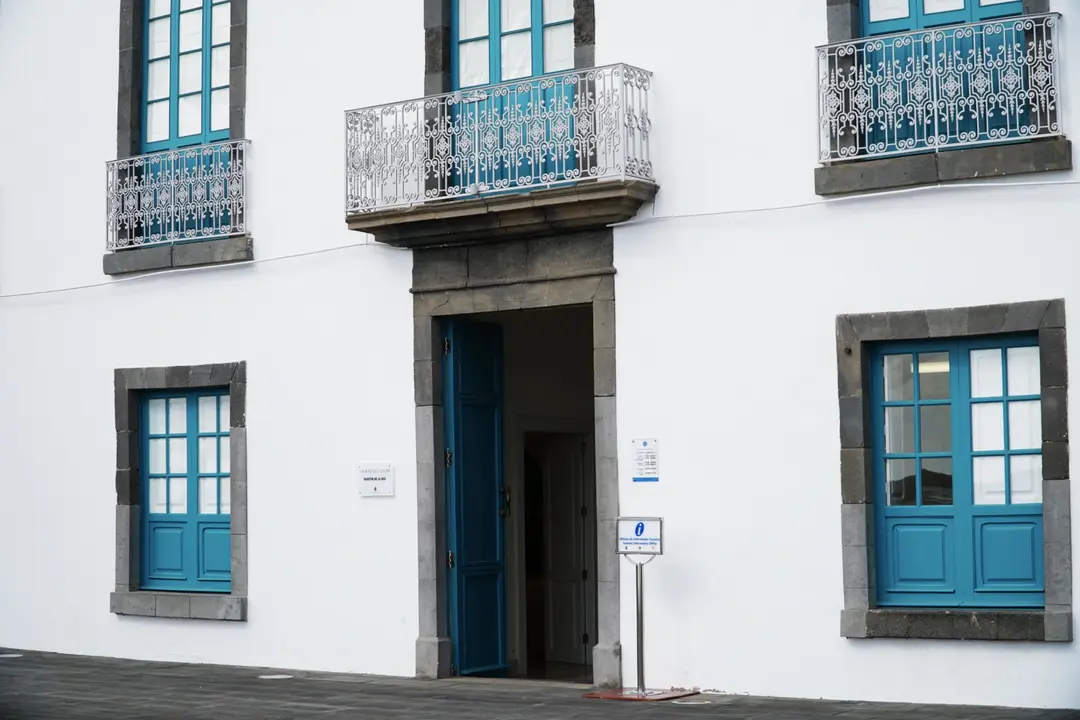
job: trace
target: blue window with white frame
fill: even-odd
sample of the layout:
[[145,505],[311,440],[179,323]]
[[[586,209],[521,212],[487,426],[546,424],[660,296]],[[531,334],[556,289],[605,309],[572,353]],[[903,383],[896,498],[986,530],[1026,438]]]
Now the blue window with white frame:
[[209,143],[229,139],[229,99],[231,4],[226,0],[146,0],[142,150],[147,153]]
[[141,589],[198,592],[229,592],[231,575],[230,490],[230,406],[228,389],[186,392],[157,392],[144,395],[141,408],[142,502]]
[[1010,337],[881,344],[870,354],[877,567],[877,599],[879,606],[1001,608],[1035,608],[1044,606],[1040,373],[1040,360],[1036,337]]

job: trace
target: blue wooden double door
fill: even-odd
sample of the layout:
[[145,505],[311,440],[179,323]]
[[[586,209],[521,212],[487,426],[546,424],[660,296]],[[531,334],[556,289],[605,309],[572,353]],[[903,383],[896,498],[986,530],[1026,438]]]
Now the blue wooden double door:
[[452,0],[452,43],[451,62],[454,91],[461,91],[460,102],[451,111],[455,164],[453,182],[463,192],[492,192],[516,190],[562,182],[577,176],[582,163],[575,140],[577,118],[574,112],[576,85],[573,76],[557,74],[573,69],[573,0]]
[[444,357],[444,430],[447,441],[446,455],[449,622],[455,669],[461,675],[499,675],[508,669],[506,638],[506,577],[505,520],[508,512],[509,494],[504,475],[503,414],[503,345],[501,326],[467,320],[452,320],[445,326]]
[[[1022,137],[1032,120],[1028,109],[1029,65],[1025,57],[1033,40],[1031,30],[1014,23],[990,22],[1023,14],[1020,0],[863,0],[862,29],[864,37],[881,39],[866,46],[863,84],[868,94],[867,146],[873,154],[930,149],[940,146],[1010,140]],[[894,37],[881,37],[930,29],[937,31]]]
[[884,345],[871,358],[875,473],[875,513],[878,603],[883,606],[978,607],[1041,607],[1044,603],[1040,373],[1039,349],[1034,338],[1010,338]]

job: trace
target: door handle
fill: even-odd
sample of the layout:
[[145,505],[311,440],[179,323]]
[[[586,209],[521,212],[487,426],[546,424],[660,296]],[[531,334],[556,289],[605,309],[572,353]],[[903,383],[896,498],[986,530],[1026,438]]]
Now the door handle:
[[510,489],[508,485],[502,488],[503,506],[500,510],[500,515],[504,517],[510,515],[511,499]]

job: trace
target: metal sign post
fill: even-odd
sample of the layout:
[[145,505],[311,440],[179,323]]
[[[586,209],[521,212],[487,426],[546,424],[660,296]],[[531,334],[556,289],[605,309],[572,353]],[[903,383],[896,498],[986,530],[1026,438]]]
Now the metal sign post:
[[657,556],[663,554],[663,519],[656,517],[620,517],[617,521],[617,554],[626,556],[635,566],[636,595],[637,675],[637,689],[624,689],[612,691],[599,691],[587,694],[586,697],[609,699],[650,701],[665,700],[695,695],[698,691],[677,691],[647,690],[645,682],[644,661],[644,585],[643,568]]

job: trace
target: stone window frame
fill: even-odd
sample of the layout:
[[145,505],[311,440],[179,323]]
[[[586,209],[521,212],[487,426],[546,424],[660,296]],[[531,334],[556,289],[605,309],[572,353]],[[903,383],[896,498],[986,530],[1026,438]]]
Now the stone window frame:
[[[120,0],[117,113],[117,159],[140,155],[142,126],[144,28],[146,0]],[[103,272],[109,276],[155,270],[248,261],[254,258],[252,237],[247,234],[186,243],[166,243],[105,253],[103,257]],[[246,119],[246,63],[248,0],[230,0],[230,78],[229,139],[234,140],[244,139]]]
[[[903,638],[1072,642],[1071,506],[1069,476],[1068,393],[1065,306],[1063,299],[914,311],[837,315],[836,322],[840,448],[841,522],[844,604],[841,616],[841,636],[849,638]],[[873,505],[874,483],[869,388],[869,343],[946,338],[964,338],[1037,331],[1040,357],[1042,435],[1045,602],[1044,609],[876,608],[876,572]]]
[[[862,159],[822,165],[815,168],[815,193],[821,196],[829,196],[913,186],[1040,172],[1065,171],[1072,170],[1071,142],[1063,136],[997,145],[988,145],[907,155]],[[828,43],[846,42],[861,37],[861,0],[826,0]],[[1050,13],[1049,0],[1023,0],[1023,15]]]
[[[115,589],[110,595],[110,611],[115,614],[151,617],[243,621],[247,620],[248,583],[246,401],[247,361],[203,365],[115,369],[114,376],[116,447],[116,499]],[[141,503],[140,448],[140,395],[149,391],[209,389],[228,387],[230,398],[230,481],[231,509],[230,518],[231,588],[229,594],[152,590],[140,590]]]
[[[450,53],[452,39],[451,22],[451,0],[424,0],[425,75],[424,80],[424,94],[428,96],[449,92],[452,88]],[[594,67],[595,62],[595,21],[594,0],[573,0],[574,14],[574,69]]]

